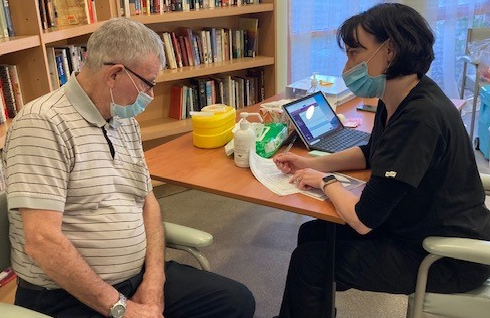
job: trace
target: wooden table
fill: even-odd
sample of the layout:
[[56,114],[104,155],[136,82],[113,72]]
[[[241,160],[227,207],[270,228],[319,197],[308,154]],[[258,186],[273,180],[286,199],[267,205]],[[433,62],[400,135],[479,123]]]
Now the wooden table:
[[[276,208],[291,212],[310,216],[328,221],[327,232],[331,245],[326,248],[327,270],[330,276],[329,281],[334,282],[335,224],[344,222],[336,212],[330,201],[320,201],[301,194],[279,196],[272,192],[255,179],[250,169],[237,167],[232,157],[226,156],[223,147],[212,149],[200,149],[193,146],[192,133],[188,133],[174,140],[146,151],[145,155],[152,179],[160,181],[212,193],[249,202]],[[337,108],[337,112],[344,114],[347,118],[362,117],[362,124],[358,129],[366,131],[371,131],[374,118],[374,113],[356,111],[355,107],[360,103],[360,99],[356,99]],[[334,317],[335,305],[335,283],[326,289],[325,311],[328,317]],[[367,180],[371,174],[367,171],[349,171],[349,175],[360,179]],[[305,147],[299,139],[290,151],[300,154],[308,154]],[[245,108],[249,112],[258,112],[259,104]],[[283,94],[278,94],[267,101],[277,100],[283,98]],[[352,190],[360,196],[363,186]]]
[[[331,261],[327,264],[327,271],[331,277],[327,281],[334,281],[335,224],[344,224],[343,220],[339,217],[330,201],[320,201],[301,194],[290,195],[281,197],[272,192],[255,179],[250,169],[237,167],[232,157],[226,156],[223,147],[212,149],[200,149],[193,146],[192,131],[174,140],[146,151],[145,155],[152,179],[163,182],[195,189],[291,212],[310,216],[328,221],[327,233],[332,244],[326,248],[327,255],[326,259]],[[336,111],[342,114],[347,118],[362,118],[362,123],[357,129],[369,132],[373,129],[374,113],[355,110],[362,100],[357,98],[338,107]],[[335,303],[335,283],[326,290],[325,311],[328,317],[334,317]],[[356,178],[367,181],[370,175],[369,171],[363,170],[361,171],[349,171],[348,174]],[[295,146],[290,150],[295,153],[306,155],[307,151],[301,141],[297,140]],[[465,100],[452,100],[458,110],[464,106]],[[258,112],[259,104],[245,108],[247,112]],[[278,94],[265,102],[283,99],[285,94]],[[359,196],[364,186],[351,190]],[[373,100],[365,101],[370,104],[376,104]]]

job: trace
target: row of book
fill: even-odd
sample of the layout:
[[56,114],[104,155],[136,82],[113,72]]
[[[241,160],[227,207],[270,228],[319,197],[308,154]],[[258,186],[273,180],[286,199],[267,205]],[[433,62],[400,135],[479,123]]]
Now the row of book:
[[213,76],[195,78],[191,79],[189,85],[180,84],[171,86],[169,117],[176,119],[183,119],[188,118],[191,111],[198,111],[206,106],[216,104],[224,104],[236,108],[241,108],[255,104],[265,99],[264,73],[263,68],[249,69],[246,76],[235,76],[224,74]]
[[16,65],[10,65],[2,64],[0,67],[0,104],[1,108],[0,113],[0,125],[6,122],[8,118],[12,119],[16,116],[18,111],[23,107],[24,103],[22,95],[20,83]]
[[43,29],[47,29],[52,27],[56,27],[88,24],[97,22],[97,17],[95,0],[37,0],[38,4],[41,24]]
[[78,72],[83,65],[86,55],[86,45],[61,45],[63,46],[50,47],[46,47],[49,71],[51,82],[54,90],[67,82],[71,73],[74,72]]
[[10,10],[9,4],[9,0],[0,0],[0,38],[6,38],[15,36]]
[[146,15],[153,13],[160,13],[176,11],[183,11],[207,9],[219,7],[240,6],[250,4],[257,4],[261,3],[261,0],[117,0],[118,10],[120,16],[124,16],[129,17],[129,16]]
[[164,47],[168,68],[172,69],[203,64],[207,64],[245,57],[255,57],[258,52],[258,20],[251,18],[239,18],[239,29],[234,30],[223,28],[203,28],[202,30],[194,31],[190,28],[183,27],[171,32],[163,32],[161,36],[164,43]]

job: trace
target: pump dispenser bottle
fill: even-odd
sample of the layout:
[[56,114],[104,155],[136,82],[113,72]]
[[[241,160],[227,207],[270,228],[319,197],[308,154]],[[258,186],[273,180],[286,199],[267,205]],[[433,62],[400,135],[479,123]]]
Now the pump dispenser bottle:
[[239,167],[245,168],[249,167],[249,153],[252,148],[255,151],[256,134],[250,126],[250,123],[247,119],[248,116],[257,116],[262,123],[262,119],[259,113],[251,113],[243,112],[239,114],[241,118],[240,123],[240,129],[237,130],[234,135],[234,158],[235,164]]

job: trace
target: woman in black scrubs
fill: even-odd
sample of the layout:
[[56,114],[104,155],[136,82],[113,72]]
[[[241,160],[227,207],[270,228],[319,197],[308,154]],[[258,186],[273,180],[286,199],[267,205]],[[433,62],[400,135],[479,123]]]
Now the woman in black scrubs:
[[[433,47],[434,36],[427,22],[416,10],[401,4],[389,3],[378,5],[347,20],[339,28],[337,36],[339,45],[347,53],[348,59],[343,72],[343,80],[356,96],[364,98],[379,98],[371,139],[367,145],[353,148],[324,157],[304,157],[289,153],[277,155],[273,160],[282,172],[292,174],[291,181],[301,188],[320,188],[325,192],[347,225],[336,227],[335,280],[337,290],[355,289],[390,293],[409,294],[414,292],[418,267],[426,254],[421,243],[427,236],[453,236],[490,240],[490,213],[484,205],[484,193],[471,144],[459,113],[449,99],[433,81],[425,75],[434,59]],[[303,224],[299,230],[298,245],[291,258],[284,295],[279,317],[323,317],[322,306],[326,287],[332,284],[326,280],[326,225],[324,221],[316,220]],[[428,291],[442,293],[463,292],[477,287],[490,276],[490,271],[487,266],[445,258],[432,265],[427,287]],[[372,175],[360,197],[348,191],[327,172],[371,168]]]

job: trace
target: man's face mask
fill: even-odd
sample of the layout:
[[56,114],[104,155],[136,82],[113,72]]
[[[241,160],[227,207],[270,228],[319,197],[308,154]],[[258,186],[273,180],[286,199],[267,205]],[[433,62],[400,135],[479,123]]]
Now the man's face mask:
[[138,95],[134,103],[126,106],[116,104],[113,97],[112,88],[110,91],[112,102],[110,106],[110,111],[112,116],[117,116],[121,118],[129,118],[134,117],[143,112],[148,105],[153,99],[152,97],[145,93],[139,90],[134,81],[127,71],[125,70],[126,73],[135,87],[138,92]]

